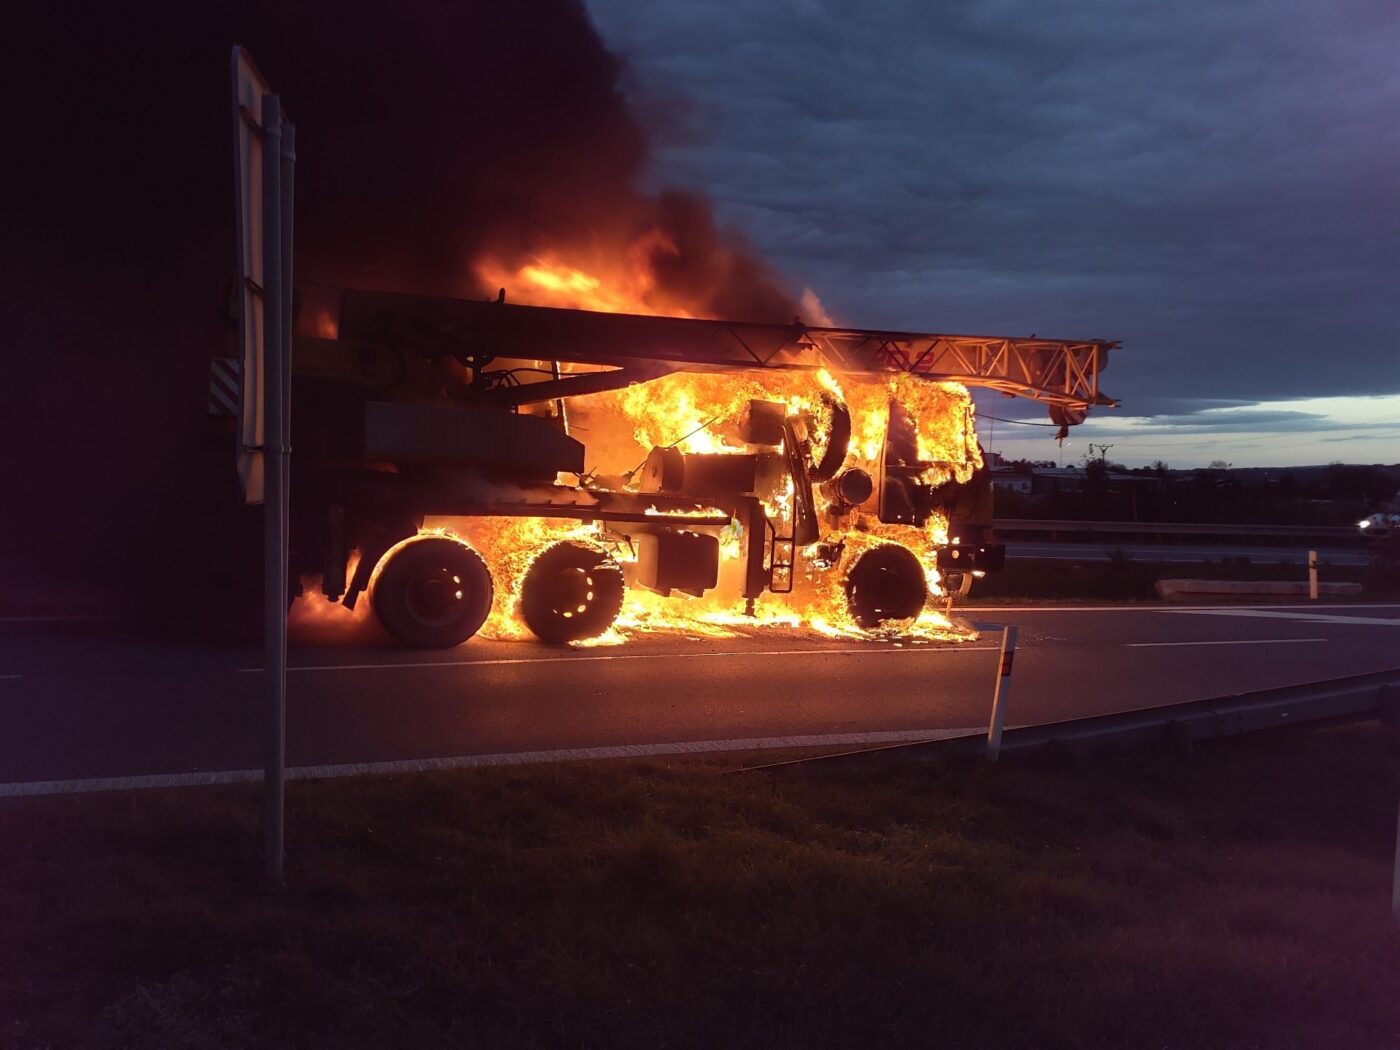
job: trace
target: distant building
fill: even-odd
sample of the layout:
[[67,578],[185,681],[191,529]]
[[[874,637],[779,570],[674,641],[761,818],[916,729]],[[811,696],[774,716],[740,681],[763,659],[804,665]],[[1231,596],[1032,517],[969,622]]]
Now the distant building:
[[[994,488],[1029,495],[1044,495],[1059,492],[1079,491],[1090,480],[1082,467],[1029,467],[1022,466],[991,466],[991,480]],[[1161,484],[1160,478],[1131,474],[1110,470],[1102,479],[1109,488],[1142,487],[1155,487]]]
[[1033,478],[1031,474],[1017,472],[1015,468],[999,466],[992,466],[991,471],[991,481],[994,489],[1007,490],[1029,495],[1032,491]]
[[1031,491],[1036,495],[1065,491],[1077,491],[1083,487],[1087,479],[1085,471],[1078,467],[1040,467],[1033,469]]

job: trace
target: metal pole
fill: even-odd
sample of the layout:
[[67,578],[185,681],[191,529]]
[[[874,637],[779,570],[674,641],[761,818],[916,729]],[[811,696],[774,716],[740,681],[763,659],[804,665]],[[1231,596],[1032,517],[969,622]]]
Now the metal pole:
[[994,762],[999,758],[1007,705],[1010,695],[1011,675],[1015,652],[1018,627],[1006,624],[1003,628],[1001,646],[986,748],[988,758]]
[[1397,813],[1397,829],[1395,853],[1395,860],[1393,868],[1392,911],[1392,918],[1400,923],[1400,809]]
[[1308,555],[1309,589],[1309,599],[1315,601],[1319,598],[1318,570],[1317,550],[1309,550]]
[[279,98],[268,93],[262,100],[263,131],[262,172],[264,224],[263,230],[264,332],[264,458],[266,471],[264,616],[267,723],[263,802],[264,859],[266,880],[274,888],[283,884],[284,822],[287,551],[287,478],[285,412],[287,358],[284,315],[291,305],[285,301],[283,279],[282,134]]

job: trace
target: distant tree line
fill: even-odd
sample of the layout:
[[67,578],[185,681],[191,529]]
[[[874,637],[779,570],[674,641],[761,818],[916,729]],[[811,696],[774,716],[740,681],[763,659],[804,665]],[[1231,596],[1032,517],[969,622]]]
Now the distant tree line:
[[[1087,457],[1080,465],[1084,477],[1077,486],[1061,485],[1057,490],[1028,494],[1002,489],[996,495],[996,516],[1072,520],[1107,520],[1258,524],[1351,525],[1364,516],[1394,503],[1400,490],[1400,465],[1362,465],[1338,463],[1297,468],[1237,468],[1219,459],[1204,468],[1181,470],[1159,461],[1148,467],[1128,468],[1100,457]],[[1003,464],[1019,474],[1031,474],[1036,469],[1055,465],[1044,461],[1017,460]]]

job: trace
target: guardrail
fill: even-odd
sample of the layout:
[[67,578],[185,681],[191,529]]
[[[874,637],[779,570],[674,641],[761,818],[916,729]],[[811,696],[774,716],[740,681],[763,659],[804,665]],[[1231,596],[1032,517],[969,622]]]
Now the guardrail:
[[1279,526],[1248,524],[1158,522],[1078,521],[1027,519],[997,519],[992,523],[995,532],[1043,532],[1086,535],[1123,534],[1206,536],[1237,536],[1350,540],[1359,543],[1364,539],[1355,527],[1317,526]]
[[1007,730],[1003,735],[1001,750],[1027,750],[1052,744],[1085,745],[1104,743],[1127,745],[1165,741],[1188,746],[1195,741],[1239,735],[1254,731],[1313,722],[1369,719],[1382,716],[1393,723],[1400,712],[1400,668],[1389,670],[1182,703]]
[[[1390,670],[1128,711],[1008,729],[1001,733],[997,754],[1031,750],[1055,745],[1078,748],[1164,744],[1188,750],[1196,741],[1229,737],[1257,731],[1311,723],[1361,721],[1378,718],[1390,725],[1400,724],[1400,667]],[[989,734],[972,730],[964,735],[901,743],[746,767],[735,772],[819,763],[857,762],[941,753],[987,752]]]

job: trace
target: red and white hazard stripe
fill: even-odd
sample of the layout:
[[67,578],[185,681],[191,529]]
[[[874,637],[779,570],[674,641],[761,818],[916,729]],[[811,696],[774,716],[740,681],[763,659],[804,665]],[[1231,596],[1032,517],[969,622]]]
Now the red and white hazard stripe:
[[213,358],[210,363],[210,373],[208,410],[210,415],[236,418],[238,416],[241,382],[241,362],[235,358]]

